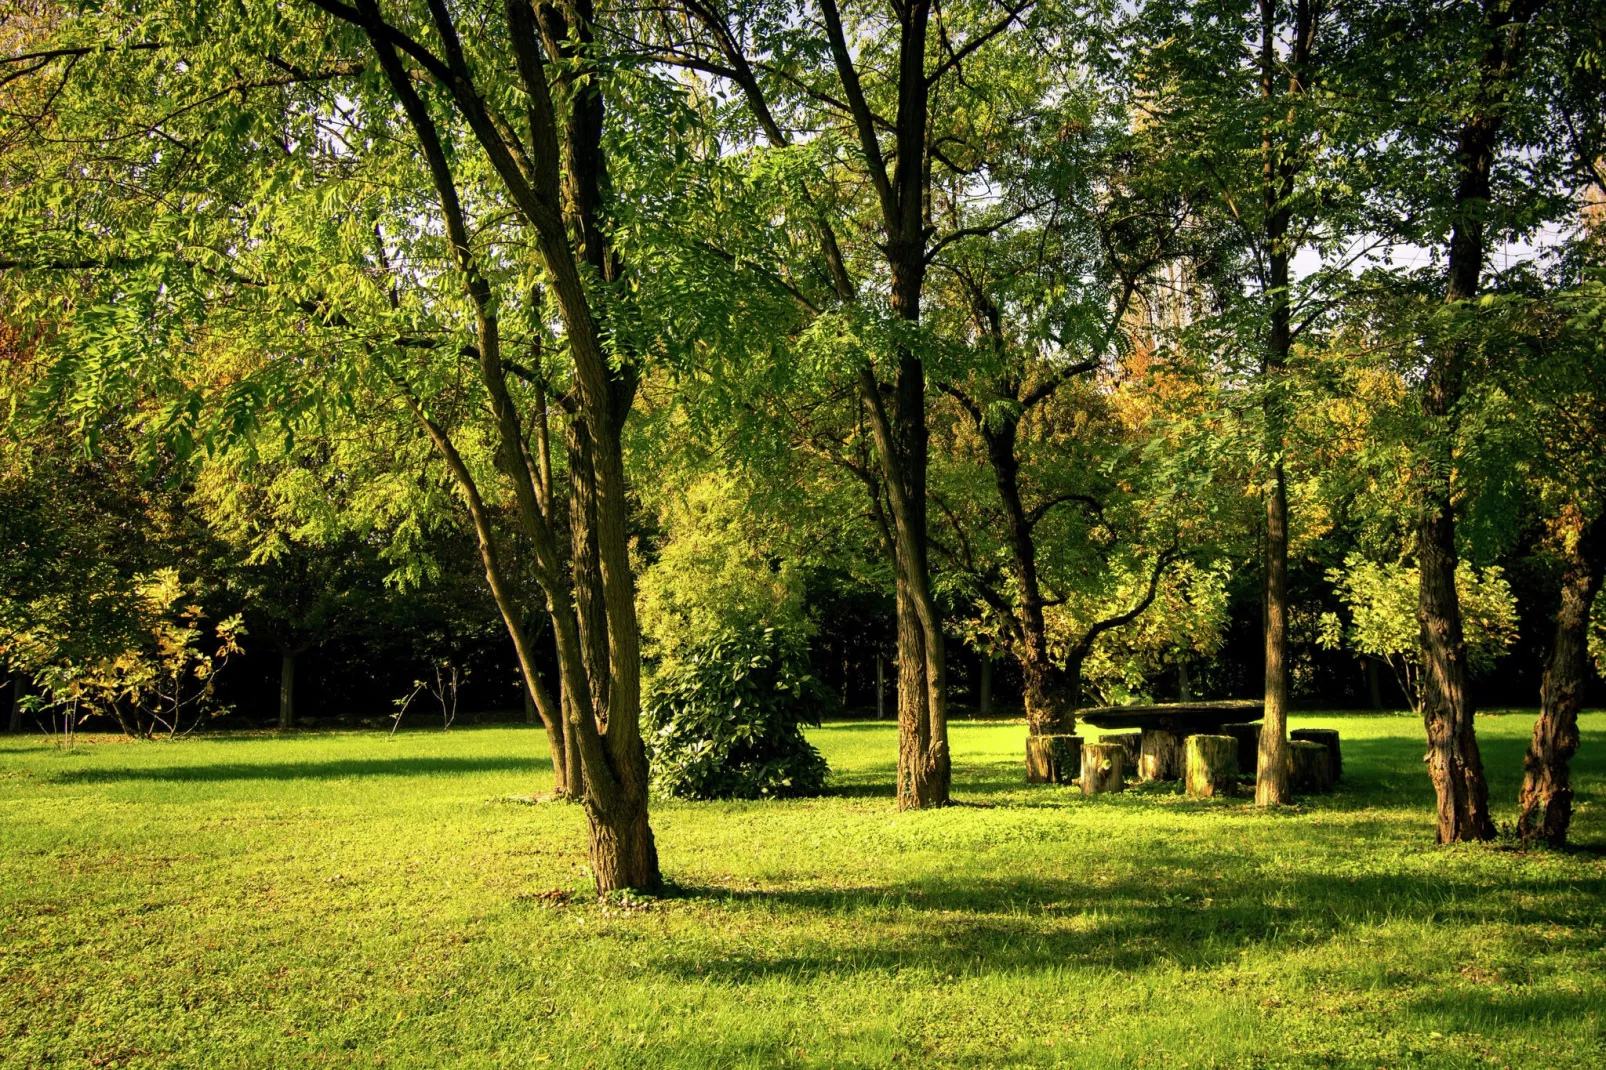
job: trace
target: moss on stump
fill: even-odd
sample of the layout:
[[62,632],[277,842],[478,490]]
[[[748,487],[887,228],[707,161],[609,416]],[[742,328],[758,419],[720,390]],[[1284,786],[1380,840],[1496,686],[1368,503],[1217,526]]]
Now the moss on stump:
[[1185,744],[1186,754],[1185,794],[1195,797],[1224,797],[1234,793],[1238,764],[1238,741],[1231,736],[1198,734],[1187,737]]

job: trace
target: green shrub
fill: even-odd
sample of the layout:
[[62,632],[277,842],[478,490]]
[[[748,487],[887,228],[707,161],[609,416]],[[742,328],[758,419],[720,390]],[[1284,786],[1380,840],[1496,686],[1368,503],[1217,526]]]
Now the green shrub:
[[668,796],[699,799],[766,798],[821,794],[828,765],[803,735],[802,725],[819,726],[819,712],[835,700],[809,673],[806,641],[796,632],[761,625],[724,629],[657,669],[651,678],[645,704],[646,740],[655,788]]

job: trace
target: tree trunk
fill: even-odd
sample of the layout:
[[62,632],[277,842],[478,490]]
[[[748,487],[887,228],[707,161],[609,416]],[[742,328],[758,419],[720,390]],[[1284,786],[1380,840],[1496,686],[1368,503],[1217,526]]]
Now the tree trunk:
[[1186,757],[1185,790],[1187,795],[1197,797],[1223,797],[1233,795],[1236,786],[1237,762],[1237,742],[1232,736],[1196,734],[1186,739]]
[[1265,501],[1264,554],[1264,711],[1256,771],[1256,804],[1264,807],[1288,803],[1286,715],[1288,702],[1288,606],[1287,583],[1288,511],[1284,455],[1287,418],[1286,367],[1292,343],[1289,233],[1292,215],[1289,199],[1295,190],[1297,144],[1284,143],[1280,138],[1293,138],[1291,121],[1285,133],[1274,136],[1270,109],[1277,104],[1283,72],[1288,71],[1287,94],[1290,120],[1294,101],[1302,95],[1314,29],[1311,8],[1307,3],[1294,3],[1293,51],[1286,61],[1278,54],[1276,0],[1262,0],[1261,96],[1268,106],[1262,149],[1263,240],[1267,266],[1266,291],[1268,323],[1263,372],[1266,392],[1264,406],[1266,449],[1273,461]]
[[1274,484],[1267,496],[1265,612],[1265,701],[1256,768],[1256,804],[1262,806],[1282,805],[1289,801],[1286,724],[1288,677],[1286,658],[1288,612],[1287,591],[1287,521],[1286,488],[1281,462],[1275,466]]
[[624,889],[652,889],[662,884],[654,837],[648,821],[648,811],[645,798],[621,799],[619,806],[606,810],[599,808],[588,794],[585,807],[589,821],[591,866],[599,894]]
[[1066,673],[1057,666],[1033,657],[1029,650],[1022,660],[1026,710],[1029,732],[1034,735],[1062,735],[1071,733],[1076,725],[1074,688]]
[[295,685],[297,653],[286,649],[281,655],[281,670],[279,696],[278,728],[287,731],[294,728],[296,723],[295,700]]
[[981,659],[980,667],[978,703],[977,710],[979,715],[984,716],[992,713],[993,658],[989,655],[984,654]]
[[14,735],[20,733],[22,727],[23,707],[22,703],[24,678],[21,672],[13,671],[10,675],[10,685],[11,689],[8,725],[8,733]]
[[[1437,797],[1437,838],[1440,843],[1492,839],[1496,831],[1488,811],[1487,788],[1474,727],[1474,709],[1467,691],[1467,652],[1455,579],[1458,562],[1452,485],[1453,449],[1468,360],[1467,344],[1457,338],[1439,346],[1424,380],[1423,406],[1430,425],[1423,475],[1418,536],[1419,593],[1418,618],[1423,658],[1421,706],[1428,744],[1427,762]],[[1479,292],[1486,251],[1484,220],[1492,194],[1491,169],[1497,147],[1509,83],[1516,74],[1524,26],[1540,5],[1540,0],[1484,0],[1484,42],[1472,110],[1458,134],[1455,161],[1457,180],[1447,268],[1446,303],[1471,309]]]
[[1179,659],[1177,666],[1178,688],[1178,698],[1180,702],[1188,702],[1192,700],[1192,695],[1186,659]]
[[885,719],[885,655],[878,651],[876,655],[876,707],[878,720]]
[[[521,85],[528,99],[532,137],[549,146],[565,140],[568,185],[561,185],[557,153],[544,153],[531,171],[520,167],[477,93],[446,5],[430,7],[452,71],[443,86],[454,98],[534,237],[564,324],[594,471],[577,475],[585,501],[595,504],[594,518],[574,520],[595,550],[605,615],[589,627],[606,631],[607,659],[587,665],[580,616],[591,609],[590,589],[566,580],[552,515],[542,507],[543,494],[504,374],[494,291],[475,260],[449,161],[434,123],[371,0],[359,0],[358,13],[385,75],[415,130],[440,201],[449,247],[476,315],[479,368],[496,424],[496,466],[511,482],[521,530],[533,546],[536,569],[555,628],[564,687],[573,717],[565,724],[561,701],[553,701],[536,673],[519,606],[500,569],[496,534],[479,488],[447,432],[432,420],[419,399],[404,389],[404,398],[450,468],[474,522],[486,575],[551,740],[576,735],[575,750],[591,828],[593,867],[601,893],[624,887],[655,888],[661,880],[647,816],[647,768],[640,732],[640,657],[626,526],[627,501],[619,429],[628,411],[635,381],[628,364],[614,365],[606,353],[571,241],[570,223],[578,223],[589,263],[601,233],[592,228],[602,175],[600,145],[601,97],[594,91],[570,94],[568,124],[559,124],[532,6],[509,3],[506,10],[511,48]],[[586,24],[588,7],[583,1],[572,10]],[[606,708],[594,705],[594,695],[606,693]]]
[[1572,812],[1573,792],[1570,783],[1570,760],[1580,743],[1577,722],[1590,672],[1588,642],[1591,608],[1606,571],[1606,513],[1579,531],[1567,554],[1553,644],[1542,680],[1540,713],[1524,760],[1525,774],[1519,797],[1518,830],[1524,844],[1538,840],[1559,848],[1565,845]]
[[1374,711],[1380,711],[1384,708],[1381,687],[1381,674],[1376,659],[1369,656],[1363,656],[1363,661],[1370,705]]

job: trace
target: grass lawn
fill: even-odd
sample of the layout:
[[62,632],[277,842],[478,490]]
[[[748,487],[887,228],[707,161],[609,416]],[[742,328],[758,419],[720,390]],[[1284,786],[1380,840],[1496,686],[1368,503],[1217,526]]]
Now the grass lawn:
[[[1294,726],[1335,725],[1344,733],[1345,780],[1339,792],[1277,815],[1148,789],[1086,799],[1070,789],[1023,785],[1021,724],[955,723],[956,808],[899,815],[891,805],[895,733],[884,723],[834,723],[812,734],[833,766],[833,795],[797,803],[657,804],[653,821],[673,894],[659,901],[598,903],[586,890],[583,814],[576,807],[517,801],[551,784],[539,730],[503,727],[435,732],[217,736],[172,744],[90,740],[68,754],[40,737],[0,740],[0,1066],[677,1066],[1604,1067],[1606,1056],[1606,713],[1585,716],[1574,853],[1434,847],[1420,723],[1410,716],[1305,716]],[[1510,823],[1531,712],[1478,718],[1499,820]]]

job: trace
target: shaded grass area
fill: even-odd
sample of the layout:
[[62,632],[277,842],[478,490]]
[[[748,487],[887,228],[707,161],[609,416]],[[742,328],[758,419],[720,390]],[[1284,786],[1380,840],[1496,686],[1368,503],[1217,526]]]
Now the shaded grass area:
[[[526,802],[552,781],[541,732],[516,726],[440,732],[213,737],[174,744],[91,742],[68,754],[37,738],[0,741],[0,1066],[851,1066],[1530,1067],[1606,1065],[1606,752],[1606,714],[1585,716],[1574,852],[1434,846],[1419,721],[1407,716],[1303,716],[1295,726],[1332,725],[1344,734],[1346,780],[1337,793],[1269,814],[1235,801],[1190,801],[1164,785],[1086,799],[1070,789],[1023,785],[1021,724],[955,723],[956,808],[899,815],[891,805],[895,735],[890,724],[834,723],[812,733],[835,771],[827,798],[776,803],[659,803],[653,817],[671,890],[658,900],[598,902],[586,890],[583,813],[572,806]],[[1500,821],[1510,822],[1531,713],[1478,719]]]

